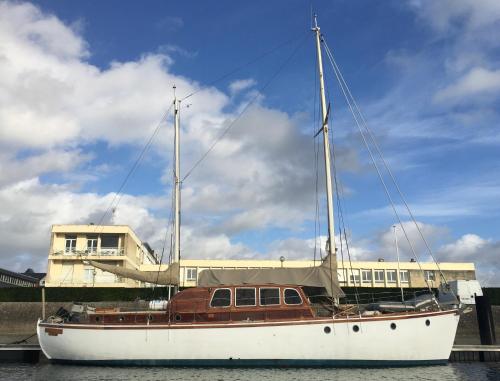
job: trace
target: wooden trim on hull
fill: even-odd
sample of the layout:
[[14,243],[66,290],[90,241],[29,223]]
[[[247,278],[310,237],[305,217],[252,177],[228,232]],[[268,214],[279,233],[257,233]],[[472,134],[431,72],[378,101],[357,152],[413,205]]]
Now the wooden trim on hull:
[[214,367],[237,368],[261,368],[270,367],[293,368],[304,368],[308,367],[317,368],[343,368],[354,367],[358,368],[363,367],[367,368],[384,367],[400,367],[423,366],[446,365],[449,359],[430,360],[328,360],[330,359],[316,360],[284,359],[230,359],[210,359],[198,360],[186,359],[172,360],[152,359],[134,360],[130,359],[124,360],[73,360],[53,359],[49,360],[54,363],[93,366],[153,366],[176,367]]
[[264,321],[228,323],[202,323],[200,322],[187,324],[183,323],[138,325],[131,325],[81,324],[61,323],[63,324],[51,323],[39,323],[39,327],[46,327],[50,328],[57,327],[63,329],[82,329],[105,330],[116,330],[167,329],[184,329],[229,328],[262,327],[293,325],[324,324],[353,323],[363,323],[379,321],[389,321],[438,316],[452,314],[458,314],[458,310],[404,314],[384,315],[376,317],[358,317],[350,319],[314,319],[290,321]]

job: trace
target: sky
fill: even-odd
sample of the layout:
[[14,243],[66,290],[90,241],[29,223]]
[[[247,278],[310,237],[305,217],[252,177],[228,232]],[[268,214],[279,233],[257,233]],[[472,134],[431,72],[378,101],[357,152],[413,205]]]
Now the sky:
[[[492,0],[324,1],[181,2],[165,1],[34,1],[0,1],[0,240],[0,267],[23,272],[27,267],[45,271],[52,224],[114,223],[130,225],[140,237],[161,253],[171,211],[173,132],[171,112],[163,119],[173,100],[173,85],[179,98],[194,94],[181,102],[181,173],[190,175],[182,183],[182,258],[312,259],[324,244],[326,224],[323,166],[314,164],[318,147],[318,92],[314,37],[311,31],[311,9],[317,14],[321,30],[417,222],[413,224],[387,173],[383,174],[412,246],[421,261],[431,259],[415,225],[421,229],[434,256],[441,262],[475,262],[478,277],[484,286],[500,286],[500,155],[500,50],[497,37],[500,32],[500,2]],[[354,260],[396,260],[393,226],[397,221],[327,58],[323,57],[341,203],[350,253]],[[159,123],[159,131],[118,196],[119,188]],[[400,226],[396,229],[403,262],[414,256]],[[214,143],[218,142],[205,158],[192,168]]]

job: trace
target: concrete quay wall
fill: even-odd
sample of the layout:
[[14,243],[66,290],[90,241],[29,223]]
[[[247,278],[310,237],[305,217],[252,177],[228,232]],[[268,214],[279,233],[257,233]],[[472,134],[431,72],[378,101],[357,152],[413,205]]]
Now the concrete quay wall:
[[[42,302],[0,302],[0,344],[7,343],[22,339],[36,332],[36,322],[42,315]],[[93,302],[88,304],[95,307],[120,307],[125,309],[138,308],[147,308],[149,302],[139,301],[137,302]],[[72,302],[46,302],[46,316],[55,315],[56,311],[61,307],[70,310]],[[31,339],[27,342],[32,343],[37,342],[36,337]]]

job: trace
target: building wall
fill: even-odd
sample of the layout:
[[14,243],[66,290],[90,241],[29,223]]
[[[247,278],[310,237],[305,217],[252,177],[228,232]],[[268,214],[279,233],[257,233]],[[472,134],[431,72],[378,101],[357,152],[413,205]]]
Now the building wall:
[[[400,272],[407,273],[408,279],[407,283],[398,273],[398,262],[365,262],[339,263],[338,273],[340,284],[344,286],[371,287],[385,287],[389,288],[404,287],[418,288],[427,286],[424,276],[427,271],[434,280],[428,280],[429,287],[439,287],[440,283],[439,268],[447,280],[463,279],[468,280],[475,279],[475,268],[473,263],[440,263],[439,267],[434,263],[425,263],[419,264],[415,262],[403,262],[399,263]],[[197,280],[200,272],[206,269],[244,269],[277,268],[282,266],[287,268],[308,267],[319,265],[319,262],[301,260],[280,262],[275,260],[231,260],[181,259],[180,282],[181,287],[193,287],[197,285]],[[142,265],[140,270],[147,271],[158,270],[158,265]],[[371,274],[371,280],[364,281],[362,276],[364,271]],[[377,281],[374,274],[383,271],[383,281]],[[395,281],[390,281],[389,272],[395,273]],[[160,270],[165,270],[168,266],[162,265]],[[356,275],[351,278],[351,274]]]
[[[143,263],[154,264],[156,260],[155,256],[149,252],[131,229],[127,226],[63,225],[54,225],[52,229],[48,259],[48,267],[45,285],[49,287],[139,287],[144,286],[139,282],[131,279],[121,278],[93,267],[84,263],[85,259],[97,260],[104,263],[137,270]],[[118,243],[110,247],[102,247],[104,235],[118,235]],[[66,238],[71,235],[76,237],[76,244],[73,251],[66,248]],[[89,248],[87,244],[87,236],[97,236],[97,246],[95,251]]]
[[[150,253],[129,226],[54,225],[52,229],[46,281],[46,287],[147,287],[147,284],[133,280],[119,277],[84,264],[82,260],[86,258],[94,259],[108,264],[146,271],[166,270],[168,265],[158,265],[155,256]],[[473,263],[440,263],[439,267],[434,263],[401,262],[398,270],[398,262],[339,262],[339,279],[342,286],[372,287],[413,287],[417,288],[429,286],[438,288],[441,282],[440,270],[447,280],[463,279],[467,280],[475,279],[475,268]],[[319,265],[320,261],[304,260],[286,260],[282,263],[278,260],[221,260],[199,259],[181,259],[180,287],[196,287],[199,274],[205,269],[251,269],[288,267],[286,268],[308,267]],[[102,234],[119,234],[119,249],[113,253],[100,251]],[[87,249],[87,238],[89,234],[98,234],[98,251],[90,254]],[[65,252],[65,236],[71,234],[78,236],[74,253]]]

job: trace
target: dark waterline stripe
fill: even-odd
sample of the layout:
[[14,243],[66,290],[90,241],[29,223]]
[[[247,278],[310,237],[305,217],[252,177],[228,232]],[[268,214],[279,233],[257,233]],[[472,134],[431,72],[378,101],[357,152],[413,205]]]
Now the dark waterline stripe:
[[177,367],[212,367],[235,368],[264,368],[268,367],[289,368],[328,368],[332,367],[359,368],[384,367],[398,367],[421,366],[446,365],[449,359],[435,360],[326,360],[313,360],[279,359],[219,359],[193,360],[189,359],[169,360],[146,359],[140,360],[76,360],[52,359],[51,362],[58,364],[94,366],[154,366]]

